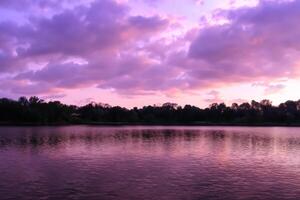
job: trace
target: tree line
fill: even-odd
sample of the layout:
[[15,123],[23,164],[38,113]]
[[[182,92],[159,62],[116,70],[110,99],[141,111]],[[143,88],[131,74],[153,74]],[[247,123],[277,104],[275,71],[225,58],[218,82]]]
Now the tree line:
[[272,105],[272,102],[268,100],[246,102],[241,104],[233,103],[230,107],[223,103],[213,103],[208,107],[203,109],[192,105],[179,106],[173,103],[166,103],[161,106],[145,106],[141,108],[136,108],[129,109],[118,106],[111,106],[107,104],[97,103],[93,102],[83,106],[67,105],[57,101],[46,102],[38,97],[31,97],[28,99],[25,97],[21,97],[17,100],[5,98],[0,98],[0,124],[61,124],[104,123],[145,124],[227,124],[269,124],[300,124],[300,100],[296,101],[289,100],[277,106]]

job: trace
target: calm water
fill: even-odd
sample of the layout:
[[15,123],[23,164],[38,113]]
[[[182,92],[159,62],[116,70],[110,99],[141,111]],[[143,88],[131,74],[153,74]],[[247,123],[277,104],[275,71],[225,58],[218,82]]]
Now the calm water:
[[137,199],[142,200],[176,200],[227,199],[300,199],[300,128],[278,128],[204,127],[123,127],[118,128],[79,126],[69,127],[0,127],[0,200],[10,199],[27,200],[45,199],[66,200],[71,199],[98,200],[133,200]]

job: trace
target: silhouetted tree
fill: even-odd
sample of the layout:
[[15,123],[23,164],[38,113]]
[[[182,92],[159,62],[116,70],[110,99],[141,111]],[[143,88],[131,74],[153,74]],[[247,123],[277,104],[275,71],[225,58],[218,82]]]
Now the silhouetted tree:
[[224,103],[213,103],[207,108],[202,109],[195,106],[187,105],[181,107],[174,103],[166,103],[161,106],[145,106],[141,108],[136,107],[132,109],[123,108],[118,106],[113,107],[107,104],[97,103],[93,102],[83,106],[79,107],[72,105],[65,105],[58,101],[53,101],[47,102],[37,97],[31,97],[28,99],[25,97],[20,97],[17,101],[6,98],[0,99],[0,122],[5,124],[10,123],[33,123],[40,124],[63,123],[109,123],[113,122],[122,123],[137,123],[168,124],[177,123],[184,124],[207,123],[235,123],[240,124],[263,123],[286,123],[284,124],[295,123],[300,124],[300,100],[296,101],[287,101],[277,106],[273,106],[271,101],[267,100],[262,100],[261,102],[253,101],[250,104],[246,102],[240,104],[234,103],[229,107]]

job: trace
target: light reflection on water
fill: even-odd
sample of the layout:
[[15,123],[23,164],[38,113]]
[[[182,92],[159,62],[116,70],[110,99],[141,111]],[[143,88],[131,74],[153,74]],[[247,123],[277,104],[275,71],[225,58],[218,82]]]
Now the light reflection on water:
[[172,200],[183,199],[290,199],[299,199],[300,195],[300,128],[257,128],[235,127],[117,127],[71,126],[67,127],[0,127],[0,199],[99,199],[168,199]]

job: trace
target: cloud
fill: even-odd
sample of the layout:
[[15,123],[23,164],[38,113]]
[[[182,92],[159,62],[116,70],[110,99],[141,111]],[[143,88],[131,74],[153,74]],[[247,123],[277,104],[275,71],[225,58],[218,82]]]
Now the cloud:
[[260,87],[264,88],[264,91],[265,95],[269,95],[278,93],[283,91],[286,87],[286,85],[282,83],[285,81],[280,81],[276,83],[271,83],[261,82],[255,83],[251,86],[256,87]]
[[278,85],[269,85],[265,90],[265,94],[272,94],[280,92],[285,88],[285,85],[281,84],[276,84]]
[[128,16],[128,10],[127,6],[108,0],[95,1],[91,6],[82,6],[56,14],[50,18],[44,17],[31,17],[29,24],[18,25],[15,21],[4,22],[0,23],[0,48],[0,71],[11,71],[32,66],[34,63],[49,62],[53,60],[63,62],[71,57],[75,57],[90,61],[99,54],[108,54],[103,51],[120,51],[126,45],[137,42],[145,38],[151,37],[152,34],[168,26],[168,21],[157,16],[146,17],[142,16]]
[[43,96],[40,98],[47,101],[51,101],[64,98],[66,95],[64,94],[54,94],[56,95]]
[[262,78],[287,77],[291,77],[298,74],[298,64],[300,57],[299,51],[300,47],[300,42],[296,36],[300,34],[300,27],[297,22],[300,17],[300,1],[281,2],[275,1],[262,1],[258,6],[249,8],[241,8],[233,10],[221,11],[222,15],[227,18],[229,22],[221,25],[209,26],[199,31],[199,35],[192,43],[189,50],[189,58],[197,61],[202,64],[202,68],[206,65],[211,75],[217,77],[220,72],[225,79],[227,77],[234,81],[242,79],[249,80]]
[[204,100],[206,101],[206,102],[210,104],[215,103],[223,102],[222,98],[219,91],[213,90],[209,92],[206,94],[210,97]]
[[0,9],[5,9],[16,10],[14,11],[25,13],[23,12],[28,12],[28,10],[33,10],[37,11],[40,10],[47,11],[51,10],[53,12],[59,12],[66,7],[67,8],[72,8],[79,5],[82,5],[86,4],[91,3],[95,0],[79,0],[75,1],[71,0],[21,0],[23,1],[15,0],[1,0],[0,3]]
[[[300,33],[298,22],[300,18],[300,1],[263,1],[254,7],[246,7],[228,10],[219,10],[218,14],[225,19],[226,23],[220,24],[200,26],[197,35],[194,28],[179,36],[172,36],[172,21],[166,17],[158,16],[131,15],[127,4],[109,0],[99,0],[91,3],[64,8],[50,16],[31,16],[27,18],[27,23],[18,23],[13,20],[0,23],[0,73],[10,73],[11,77],[4,80],[1,89],[20,94],[42,94],[57,93],[61,94],[63,89],[94,87],[111,90],[121,94],[153,94],[157,92],[170,93],[220,87],[243,82],[269,81],[280,78],[292,78],[298,76],[300,61],[300,41],[298,37]],[[270,85],[267,93],[278,91],[284,86],[276,85]]]

